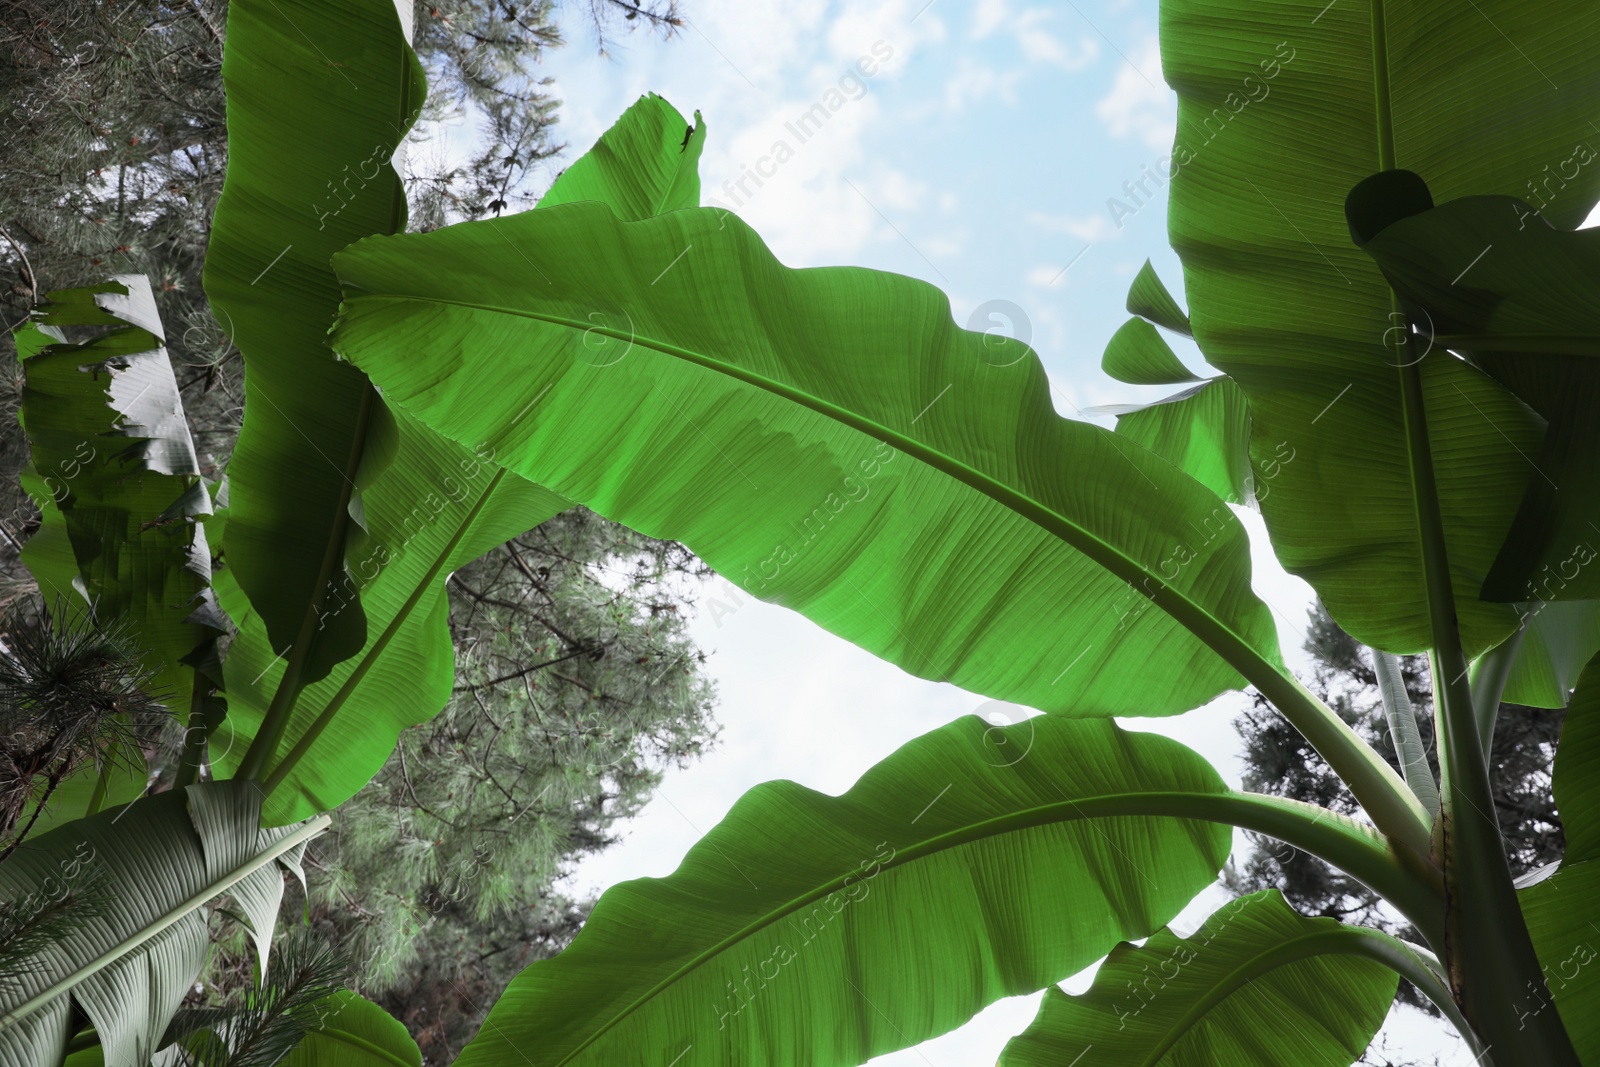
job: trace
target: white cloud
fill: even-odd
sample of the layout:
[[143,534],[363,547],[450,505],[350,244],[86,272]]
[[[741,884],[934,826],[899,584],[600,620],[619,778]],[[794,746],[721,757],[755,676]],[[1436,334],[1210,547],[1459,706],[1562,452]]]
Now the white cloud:
[[945,85],[945,104],[950,111],[961,111],[973,104],[992,98],[997,98],[1012,106],[1017,103],[1016,87],[1024,72],[1014,68],[1003,73],[963,55],[958,61],[955,73]]
[[928,186],[900,170],[885,167],[876,174],[869,192],[875,202],[885,211],[891,208],[910,211],[919,209],[929,191]]
[[[907,62],[923,44],[942,40],[946,34],[944,24],[930,13],[919,18],[915,17],[926,0],[847,0],[828,26],[827,39],[832,59],[839,64],[848,64],[865,55],[879,42],[893,50],[894,57],[883,64],[885,69],[891,76],[906,68]],[[750,4],[751,8],[765,12],[770,5]]]
[[795,266],[850,261],[875,238],[882,224],[872,204],[887,212],[894,209],[886,202],[918,204],[926,191],[902,173],[883,171],[872,184],[852,175],[867,161],[866,134],[879,117],[878,103],[870,93],[858,100],[847,100],[821,122],[799,123],[819,101],[795,98],[775,106],[724,139],[722,151],[708,150],[703,162],[705,201],[732,209],[759,232],[782,261]]
[[1081,37],[1075,47],[1068,46],[1043,27],[1054,19],[1055,12],[1042,7],[1027,8],[1019,12],[1013,12],[1005,0],[979,0],[968,37],[973,40],[983,40],[1003,27],[1009,28],[1024,56],[1032,63],[1047,62],[1071,71],[1079,70],[1093,62],[1099,53],[1099,42],[1089,37]]
[[1116,236],[1118,229],[1106,214],[1093,214],[1085,216],[1055,216],[1033,211],[1027,216],[1030,223],[1049,232],[1060,233],[1091,244]]
[[1114,137],[1138,136],[1149,146],[1159,149],[1170,148],[1175,134],[1176,98],[1162,80],[1159,47],[1155,38],[1150,36],[1128,55],[1128,60],[1119,66],[1110,92],[1095,104],[1095,112]]
[[1039,264],[1030,269],[1025,277],[1028,285],[1036,287],[1048,287],[1062,276],[1062,266],[1054,264]]
[[1081,37],[1075,49],[1070,48],[1047,31],[1034,27],[1018,29],[1016,36],[1023,53],[1031,60],[1049,62],[1069,71],[1080,70],[1092,63],[1099,55],[1099,43],[1090,37]]
[[974,12],[973,21],[969,36],[973,40],[981,40],[988,37],[1011,17],[1005,0],[979,0]]

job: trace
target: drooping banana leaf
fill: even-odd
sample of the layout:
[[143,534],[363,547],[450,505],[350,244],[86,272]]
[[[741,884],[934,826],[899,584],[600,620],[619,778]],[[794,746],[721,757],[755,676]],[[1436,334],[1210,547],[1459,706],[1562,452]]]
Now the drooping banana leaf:
[[1131,314],[1138,316],[1183,336],[1192,337],[1192,326],[1188,317],[1156,273],[1151,262],[1148,258],[1131,285],[1126,302],[1126,310]]
[[1544,708],[1566,707],[1583,669],[1600,649],[1600,601],[1551,601],[1534,603],[1526,606],[1527,620],[1501,696],[1504,703]]
[[1189,938],[1165,928],[1142,945],[1120,944],[1098,970],[1091,989],[1076,997],[1051,988],[1030,1028],[1009,1042],[999,1062],[1001,1067],[1347,1067],[1360,1056],[1385,1019],[1396,990],[1397,976],[1384,961],[1410,952],[1403,944],[1381,932],[1298,915],[1274,888],[1234,900],[1217,911]]
[[98,1034],[108,1067],[144,1067],[204,961],[208,943],[201,907],[220,894],[230,893],[257,932],[269,937],[281,891],[280,864],[294,870],[306,842],[327,826],[326,816],[290,828],[260,829],[260,790],[248,782],[217,782],[155,795],[69,824],[41,836],[0,864],[0,898],[20,903],[25,922],[54,914],[59,928],[0,981],[0,1063],[22,1065],[58,1062],[66,1049],[71,1003],[84,1010]]
[[[1272,490],[1263,478],[1254,477],[1250,467],[1248,402],[1236,383],[1225,376],[1220,376],[1149,404],[1099,406],[1089,411],[1117,416],[1116,431],[1169,461],[1229,503],[1245,504]],[[1264,475],[1281,469],[1283,458],[1281,454],[1268,461]]]
[[[219,720],[226,709],[217,695],[216,642],[224,625],[211,588],[211,554],[202,524],[211,511],[211,499],[196,458],[148,279],[125,274],[99,286],[53,292],[34,314],[39,326],[18,336],[25,381],[19,412],[30,446],[30,464],[22,480],[41,512],[41,529],[22,553],[49,607],[123,625],[140,649],[155,692],[179,719],[200,726]],[[108,804],[136,798],[145,786],[140,754],[129,750],[103,769]],[[68,782],[33,826],[36,832],[83,814],[93,782]],[[68,343],[61,328],[96,328],[89,339]],[[79,773],[96,779],[97,769],[87,764]]]
[[1102,369],[1113,378],[1130,384],[1159,385],[1199,382],[1203,380],[1185,366],[1151,323],[1142,318],[1137,317],[1129,319],[1111,338],[1102,357]]
[[625,882],[607,891],[571,947],[516,977],[458,1061],[460,1067],[516,1062],[546,1067],[784,1063],[845,1067],[952,1029],[999,997],[1035,990],[1082,969],[1122,938],[1143,937],[1160,927],[1213,878],[1228,852],[1231,833],[1222,825],[1127,814],[1141,794],[1204,799],[1227,792],[1217,773],[1194,752],[1156,734],[1126,732],[1110,722],[1041,717],[1001,729],[969,716],[906,744],[837,798],[787,782],[767,783],[747,793],[668,878]]
[[223,549],[230,572],[264,622],[274,652],[295,665],[295,685],[317,681],[369,641],[365,611],[354,596],[336,610],[323,610],[325,599],[352,586],[345,556],[357,481],[373,477],[365,447],[368,430],[384,419],[381,403],[361,372],[336,360],[326,341],[339,299],[329,257],[359,237],[404,229],[405,193],[389,159],[422,105],[425,82],[392,0],[244,0],[229,5],[223,76],[227,99],[228,169],[212,226],[204,272],[204,286],[218,320],[242,353],[246,369],[245,418],[229,468],[231,508]]
[[[301,693],[285,733],[284,758],[271,768],[265,818],[272,825],[335,807],[362,787],[390,756],[399,730],[432,717],[447,703],[454,678],[454,654],[448,630],[444,582],[453,570],[570,506],[567,500],[489,462],[487,455],[435,434],[402,411],[383,410],[382,435],[369,434],[369,447],[384,457],[383,469],[359,492],[359,534],[345,556],[356,588],[340,590],[324,609],[336,613],[358,593],[369,623],[366,646]],[[696,205],[700,193],[696,166],[706,129],[700,121],[686,144],[684,119],[668,102],[652,94],[637,101],[589,152],[563,173],[540,204],[592,200],[611,204],[630,218]],[[234,711],[216,744],[219,765],[235,769],[257,732],[286,669],[267,638],[261,618],[224,575],[218,589],[241,630],[228,655],[227,673]]]
[[[1158,324],[1187,335],[1191,332],[1188,320],[1147,260],[1128,292],[1127,307],[1136,315],[1113,335],[1102,357],[1102,370],[1115,379],[1132,384],[1172,384],[1199,383],[1163,399],[1147,404],[1111,405],[1088,409],[1091,413],[1116,415],[1118,432],[1168,460],[1229,503],[1248,504],[1254,501],[1257,488],[1252,474],[1249,447],[1250,426],[1248,405],[1241,389],[1224,375],[1204,380],[1187,369],[1154,325]],[[1281,448],[1263,473],[1273,477],[1282,460]]]
[[1247,543],[1236,517],[1206,489],[1117,434],[1055,416],[1042,368],[1032,353],[999,369],[984,358],[983,335],[957,329],[942,293],[909,278],[853,268],[785,269],[737,217],[707,209],[624,223],[599,204],[572,204],[486,223],[360,243],[336,258],[348,291],[335,345],[383,387],[387,400],[459,442],[487,442],[514,471],[648,534],[681,540],[747,592],[787,606],[912,672],[1051,711],[1087,707],[1104,714],[1172,714],[1195,706],[1242,681],[1191,629],[1269,672],[1278,661],[1272,618],[1249,588]]
[[[1422,173],[1440,198],[1489,193],[1521,194],[1595,133],[1589,124],[1600,106],[1591,60],[1600,44],[1600,7],[1479,0],[1460,8],[1422,0],[1332,4],[1311,0],[1264,5],[1248,0],[1164,0],[1161,12],[1163,71],[1180,98],[1169,220],[1172,243],[1182,260],[1191,321],[1205,358],[1240,384],[1249,399],[1256,463],[1284,441],[1298,458],[1284,465],[1261,509],[1283,566],[1310,582],[1342,626],[1364,644],[1401,654],[1430,644],[1393,340],[1391,292],[1374,263],[1351,244],[1342,208],[1356,182],[1389,165]],[[1516,611],[1477,598],[1518,506],[1541,435],[1538,419],[1493,379],[1457,359],[1425,358],[1420,365],[1460,626],[1469,657],[1499,642],[1516,624]],[[1563,183],[1552,183],[1544,214],[1557,227],[1575,226],[1600,193],[1600,168],[1590,167]],[[1393,162],[1379,155],[1392,142]]]
[[1526,489],[1517,516],[1481,589],[1485,599],[1519,601],[1575,600],[1600,598],[1600,466],[1600,386],[1600,232],[1555,230],[1527,201],[1509,196],[1472,196],[1434,206],[1429,189],[1417,174],[1394,170],[1365,180],[1350,195],[1350,220],[1362,250],[1373,257],[1435,346],[1460,352],[1534,409],[1548,424],[1541,448],[1524,456]]
[[1600,1062],[1600,930],[1595,929],[1595,901],[1600,899],[1600,657],[1584,669],[1567,712],[1553,770],[1552,785],[1566,838],[1566,851],[1555,874],[1520,890],[1518,897],[1545,976],[1546,989],[1529,989],[1527,999],[1516,1006],[1520,1016],[1557,1011],[1583,1064]]

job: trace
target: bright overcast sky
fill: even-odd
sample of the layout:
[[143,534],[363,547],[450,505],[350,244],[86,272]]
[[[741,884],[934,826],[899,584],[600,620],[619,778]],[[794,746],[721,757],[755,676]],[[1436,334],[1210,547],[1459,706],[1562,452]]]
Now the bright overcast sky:
[[[684,0],[690,24],[671,42],[641,33],[614,40],[612,59],[598,58],[584,33],[548,58],[570,163],[642,92],[658,91],[687,116],[700,109],[710,129],[701,166],[705,201],[735,209],[791,267],[851,264],[910,274],[943,288],[963,324],[986,301],[1008,301],[1022,310],[1064,416],[1094,405],[1155,398],[1162,390],[1121,385],[1098,371],[1102,346],[1122,321],[1127,284],[1147,256],[1177,295],[1182,275],[1165,237],[1166,191],[1147,178],[1171,148],[1177,106],[1159,71],[1156,0],[1090,0],[1031,6],[1000,0],[846,0]],[[666,875],[747,788],[780,777],[836,794],[905,741],[984,705],[972,694],[908,676],[783,609],[747,600],[737,611],[710,610],[714,587],[703,598],[694,636],[711,654],[724,738],[718,748],[689,770],[671,772],[645,812],[623,829],[624,842],[578,869],[575,887],[600,889],[626,878]],[[960,1067],[993,1062],[1008,1037],[1028,1025],[1038,995],[995,1004],[961,1031],[873,1062],[875,1067]],[[1128,724],[1167,732],[1201,751],[1237,784],[1239,746],[1230,721],[1245,699],[1234,693],[1180,719]],[[1254,516],[1245,514],[1257,547],[1256,589],[1275,609],[1286,655],[1297,669],[1310,588],[1275,567]],[[1389,1046],[1390,1055],[1441,1051],[1451,1065],[1472,1060],[1437,1024],[1412,1016]],[[803,142],[790,127],[816,103],[841,103]],[[1213,890],[1177,924],[1186,933],[1225,898]],[[1066,985],[1073,992],[1088,985],[1084,974]],[[1199,369],[1193,346],[1178,351]],[[760,187],[742,175],[764,171]],[[1109,209],[1113,196],[1132,212]],[[1124,184],[1143,180],[1134,198]]]

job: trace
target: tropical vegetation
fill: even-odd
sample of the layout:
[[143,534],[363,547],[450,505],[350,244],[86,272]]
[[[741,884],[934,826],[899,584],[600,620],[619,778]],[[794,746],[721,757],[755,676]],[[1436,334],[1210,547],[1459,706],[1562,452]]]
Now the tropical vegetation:
[[[1056,414],[1040,359],[1018,341],[960,329],[932,285],[864,268],[788,269],[734,213],[697,207],[706,122],[646,96],[530,210],[412,233],[389,154],[422,109],[426,85],[401,18],[385,0],[234,2],[226,34],[228,170],[204,263],[209,302],[246,361],[245,416],[222,495],[196,470],[145,287],[135,277],[49,298],[22,336],[32,491],[46,517],[28,552],[41,588],[125,626],[186,730],[178,789],[145,798],[114,730],[51,789],[82,800],[83,819],[42,818],[28,846],[2,863],[17,970],[0,1023],[4,1062],[235,1062],[296,989],[297,1062],[420,1062],[417,1049],[297,949],[290,976],[223,1021],[176,1012],[205,942],[198,907],[228,893],[270,977],[271,915],[307,844],[384,763],[403,729],[436,715],[454,684],[443,578],[573,504],[690,550],[731,581],[908,670],[1041,713],[1005,728],[969,716],[911,740],[837,797],[776,781],[749,792],[668,877],[614,885],[566,949],[512,978],[459,1064],[856,1064],[956,1028],[997,998],[1045,989],[1037,1018],[1001,1055],[1010,1064],[1351,1064],[1370,1043],[1404,978],[1461,1034],[1480,1063],[1600,1063],[1600,990],[1591,915],[1600,863],[1596,601],[1595,239],[1575,229],[1600,199],[1589,140],[1600,10],[1482,0],[1469,12],[1426,0],[1348,3],[1163,0],[1163,67],[1180,100],[1168,222],[1189,308],[1145,270],[1102,365],[1114,379],[1190,387],[1110,430]],[[1370,654],[1394,763],[1285,668],[1270,610],[1251,590],[1248,536],[1228,500],[1258,503],[1276,556]],[[1193,750],[1115,719],[1181,714],[1246,685],[1300,734],[1349,793],[1324,805],[1233,788]],[[1355,879],[1409,925],[1399,931],[1298,912],[1273,888],[1238,896],[1185,938],[1168,925],[1227,864],[1235,826],[1287,844]],[[1567,843],[1560,859],[1514,880],[1490,774],[1497,719],[1521,706],[1567,709],[1550,785]],[[1431,757],[1399,656],[1426,653],[1434,709]],[[1160,331],[1193,337],[1214,376],[1185,368]],[[1088,991],[1068,996],[1056,983],[1103,959]]]

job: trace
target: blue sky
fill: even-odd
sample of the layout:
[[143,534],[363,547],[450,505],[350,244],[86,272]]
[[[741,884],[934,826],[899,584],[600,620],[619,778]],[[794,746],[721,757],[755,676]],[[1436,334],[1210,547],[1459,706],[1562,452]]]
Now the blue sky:
[[[1156,0],[1081,0],[1033,6],[1011,0],[845,0],[685,0],[689,25],[671,42],[641,34],[614,38],[610,58],[599,57],[581,31],[545,65],[562,102],[560,132],[571,148],[547,177],[583,150],[641,93],[655,90],[689,116],[698,108],[710,127],[701,169],[706,201],[736,210],[789,266],[854,264],[914,275],[946,291],[958,322],[1008,329],[1029,338],[1051,376],[1059,412],[1075,418],[1092,405],[1152,399],[1163,391],[1122,385],[1099,373],[1101,348],[1123,320],[1126,286],[1147,257],[1177,294],[1181,271],[1165,240],[1166,195],[1158,179],[1173,138],[1176,105],[1160,74]],[[670,873],[690,845],[750,786],[779,777],[835,793],[908,739],[963,714],[993,709],[970,693],[909,677],[780,608],[722,595],[712,586],[694,627],[719,686],[723,743],[696,767],[669,773],[659,795],[626,830],[623,844],[585,864],[573,878],[578,888],[601,888],[627,878]],[[1030,1021],[1038,996],[997,1004],[956,1034],[874,1061],[875,1067],[950,1067],[993,1061],[1007,1038]],[[1245,700],[1236,693],[1180,719],[1128,725],[1162,730],[1199,749],[1236,782],[1238,743],[1230,722]],[[1275,566],[1255,516],[1243,513],[1257,546],[1256,590],[1275,608],[1287,657],[1296,667],[1310,589]],[[1396,1019],[1391,1053],[1440,1051],[1451,1064],[1472,1061],[1436,1023]],[[1214,890],[1179,920],[1185,932],[1226,898]],[[1193,369],[1203,368],[1193,347],[1176,346]]]

